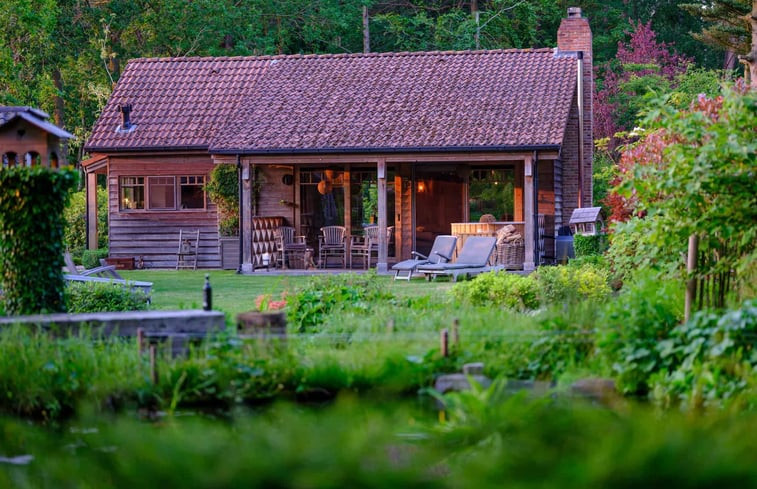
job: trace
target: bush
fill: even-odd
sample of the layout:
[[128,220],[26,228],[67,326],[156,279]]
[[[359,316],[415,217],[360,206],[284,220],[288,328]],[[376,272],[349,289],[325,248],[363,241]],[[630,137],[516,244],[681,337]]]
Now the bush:
[[665,339],[682,318],[683,294],[679,283],[672,281],[661,281],[649,272],[640,275],[626,286],[615,300],[607,303],[600,315],[597,327],[597,347],[602,358],[617,377],[618,386],[623,392],[645,394],[648,390],[648,378],[665,364],[657,348],[658,342]]
[[[76,260],[86,247],[86,190],[81,190],[71,194],[70,200],[64,211],[64,215],[66,223],[64,238],[65,244]],[[106,248],[108,245],[108,194],[106,188],[97,187],[97,206],[98,248]]]
[[94,250],[84,250],[82,254],[82,265],[87,269],[89,269],[101,266],[100,263],[100,259],[104,259],[108,257],[109,252],[107,248],[101,248]]
[[586,256],[601,255],[608,249],[607,240],[607,236],[604,234],[588,235],[582,235],[578,234],[574,236],[574,247],[575,255],[577,258]]
[[609,272],[607,268],[588,262],[580,262],[564,266],[544,266],[539,268],[534,276],[538,287],[540,300],[544,304],[565,303],[576,302],[580,300],[601,300],[607,298],[611,292],[608,282],[609,278]]
[[745,301],[741,308],[721,313],[702,311],[695,314],[688,322],[673,329],[669,338],[658,343],[657,348],[666,368],[653,378],[653,398],[667,405],[681,402],[694,409],[709,404],[718,404],[725,399],[732,399],[747,388],[757,368],[757,299]]
[[477,306],[504,307],[519,310],[536,309],[539,305],[537,284],[531,276],[522,276],[514,274],[490,272],[481,274],[469,282],[458,283],[449,291],[457,301]]
[[362,275],[350,274],[317,276],[310,279],[306,285],[287,298],[288,320],[293,323],[299,332],[312,331],[323,323],[327,315],[338,309],[367,309],[369,301],[384,301],[391,298],[391,294],[384,292],[379,285],[375,272]]
[[239,207],[238,172],[236,166],[227,164],[221,164],[214,167],[210,174],[209,180],[206,187],[209,197],[218,207],[219,217],[219,233],[223,236],[236,236],[239,232],[239,222],[238,215]]
[[69,192],[77,183],[77,172],[70,170],[52,171],[43,167],[13,167],[0,170],[0,287],[4,290],[3,301],[6,312],[10,314],[28,314],[42,312],[58,312],[64,310],[63,249],[64,220],[63,213]]
[[114,284],[91,282],[72,283],[67,286],[65,296],[68,313],[109,312],[143,310],[148,309],[148,297],[140,290],[132,290],[125,286]]

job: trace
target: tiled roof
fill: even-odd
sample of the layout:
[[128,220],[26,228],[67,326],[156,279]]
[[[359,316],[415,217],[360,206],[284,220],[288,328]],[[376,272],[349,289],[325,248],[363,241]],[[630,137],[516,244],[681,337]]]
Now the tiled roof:
[[[88,151],[135,150],[150,148],[207,148],[213,132],[238,110],[241,103],[249,98],[250,91],[267,66],[271,58],[239,57],[213,58],[147,58],[131,60],[127,65],[107,104],[95,125],[91,136],[85,147]],[[131,121],[137,127],[131,132],[116,131],[121,123],[120,104],[132,104]]]
[[4,126],[17,118],[22,119],[35,126],[61,139],[73,139],[74,135],[55,125],[47,121],[49,115],[42,110],[27,106],[0,106],[0,127]]
[[[525,50],[289,56],[259,58],[149,59],[130,62],[86,146],[91,150],[196,147],[209,148],[211,152],[416,151],[439,149],[465,149],[561,145],[575,86],[575,60],[549,49]],[[120,120],[116,102],[133,104],[132,119],[138,129],[125,135],[115,132]],[[210,71],[217,65],[219,73]]]

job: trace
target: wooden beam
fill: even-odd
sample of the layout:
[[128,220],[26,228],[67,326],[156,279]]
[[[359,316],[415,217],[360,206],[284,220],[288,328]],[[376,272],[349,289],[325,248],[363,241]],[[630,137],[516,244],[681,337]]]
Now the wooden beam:
[[97,222],[98,218],[97,213],[97,176],[94,172],[86,173],[86,214],[87,238],[87,249],[94,250],[98,248],[98,235]]
[[378,183],[378,225],[379,229],[378,252],[377,271],[383,272],[388,269],[388,261],[387,224],[387,187],[386,183],[387,171],[386,159],[379,159],[377,163]]
[[530,271],[535,269],[534,236],[535,227],[534,204],[534,177],[532,157],[530,155],[524,159],[523,172],[524,180],[523,191],[523,204],[524,236],[525,249],[524,258],[524,271]]
[[250,273],[254,271],[252,260],[252,216],[253,218],[252,203],[253,198],[252,191],[252,169],[249,161],[242,160],[242,194],[240,197],[240,204],[242,208],[242,260],[241,269],[243,273]]

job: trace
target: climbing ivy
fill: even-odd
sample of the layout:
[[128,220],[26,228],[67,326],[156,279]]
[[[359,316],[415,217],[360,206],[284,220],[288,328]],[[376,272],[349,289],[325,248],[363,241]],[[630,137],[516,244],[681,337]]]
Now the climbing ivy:
[[3,291],[0,299],[7,314],[24,314],[64,311],[63,252],[64,219],[63,214],[70,191],[76,187],[78,175],[74,170],[53,171],[42,167],[17,167],[0,170],[0,287]]

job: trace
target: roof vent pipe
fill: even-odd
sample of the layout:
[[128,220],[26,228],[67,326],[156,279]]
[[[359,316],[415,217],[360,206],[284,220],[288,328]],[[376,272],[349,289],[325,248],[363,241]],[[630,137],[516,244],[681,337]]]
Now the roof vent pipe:
[[132,108],[132,104],[124,104],[119,106],[119,111],[121,114],[121,130],[127,130],[131,129],[132,125],[131,123],[130,116]]

